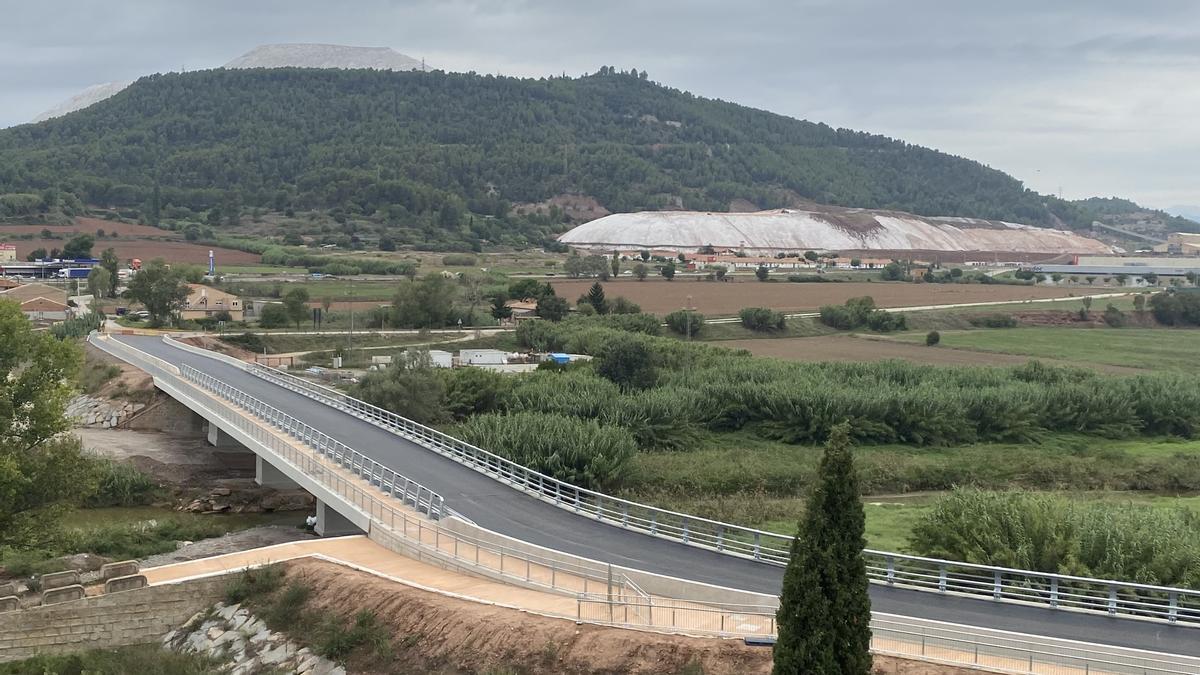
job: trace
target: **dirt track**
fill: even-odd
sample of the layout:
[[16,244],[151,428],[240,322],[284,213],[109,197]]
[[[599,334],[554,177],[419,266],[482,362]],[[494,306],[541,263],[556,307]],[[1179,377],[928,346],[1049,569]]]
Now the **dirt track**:
[[[709,343],[736,349],[745,349],[757,356],[771,357],[803,362],[832,361],[860,362],[899,359],[934,365],[962,366],[973,365],[1020,365],[1030,361],[1031,357],[953,349],[942,346],[933,347],[884,339],[874,339],[842,335],[818,337],[738,340],[720,341]],[[1136,374],[1145,372],[1138,369],[1098,364],[1039,359],[1045,363],[1083,367],[1119,374]]]
[[[750,279],[723,283],[678,279],[674,282],[623,280],[604,282],[603,286],[608,299],[623,296],[641,305],[643,311],[664,314],[683,307],[690,295],[692,304],[699,312],[711,315],[733,315],[744,307],[761,306],[787,311],[813,311],[826,304],[842,304],[849,298],[870,295],[880,307],[899,307],[997,301],[1017,301],[1068,296],[1077,290],[1032,286],[850,282],[838,283],[789,283],[784,281],[761,283]],[[563,280],[551,282],[558,295],[572,301],[587,292],[595,280]]]

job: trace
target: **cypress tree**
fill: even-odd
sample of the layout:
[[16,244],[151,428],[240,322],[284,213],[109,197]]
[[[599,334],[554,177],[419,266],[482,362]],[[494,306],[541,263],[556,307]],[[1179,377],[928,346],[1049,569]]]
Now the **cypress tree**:
[[792,547],[777,615],[778,637],[774,651],[774,674],[793,675],[813,673],[849,675],[868,675],[871,670],[868,583],[862,551],[865,546],[865,518],[859,495],[859,485],[849,446],[849,425],[843,422],[832,429],[822,459],[817,483],[808,499],[805,514]]
[[590,288],[586,296],[586,302],[594,307],[597,314],[604,314],[608,313],[609,308],[603,287],[599,282],[595,282]]

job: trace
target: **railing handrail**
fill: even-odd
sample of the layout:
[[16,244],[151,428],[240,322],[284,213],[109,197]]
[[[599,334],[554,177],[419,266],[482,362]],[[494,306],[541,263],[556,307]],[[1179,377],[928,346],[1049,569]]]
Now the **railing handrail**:
[[[390,484],[394,486],[399,479],[405,481],[405,498],[409,487],[415,487],[414,506],[421,511],[421,492],[426,493],[425,513],[435,520],[443,515],[444,499],[439,493],[376,461],[275,407],[185,363],[180,370],[183,378],[219,394],[219,388],[224,387],[227,391],[235,392],[245,401],[252,401],[254,405],[250,410],[272,424],[281,428],[290,435],[298,439],[324,437],[321,447],[315,447],[318,453],[329,457],[342,466],[360,472],[369,468],[371,477],[378,475],[381,483],[389,472]],[[211,388],[206,382],[221,385]],[[234,400],[226,399],[244,408]]]
[[[565,486],[574,491],[621,505],[625,505],[719,528],[728,533],[735,532],[759,535],[791,544],[794,537],[685,514],[627,500],[585,488],[581,488],[541,473],[427,426],[413,421],[337,390],[261,364],[247,364],[249,373],[261,375],[265,374],[292,382],[302,388],[319,391],[329,398],[353,402],[355,408],[365,408],[385,418],[395,418],[434,437],[443,438],[453,443],[468,447],[504,466],[510,466],[530,475],[536,476],[545,483]],[[956,561],[871,549],[866,549],[863,554],[869,557],[922,563],[954,569],[966,569],[1044,579],[1047,583],[1053,581],[1102,586],[1166,594],[1172,593],[1200,599],[1200,590],[1063,574]],[[706,548],[711,548],[692,541],[687,543]],[[438,447],[427,448],[444,455]],[[570,504],[563,503],[562,508],[572,510]],[[764,562],[773,563],[778,562],[767,558]]]
[[[603,575],[600,570],[590,569],[585,565],[544,557],[524,550],[484,541],[480,539],[448,530],[434,523],[423,525],[445,536],[462,541],[494,554],[517,558],[545,566],[552,566],[565,572],[588,577],[599,581],[607,579],[607,568],[613,567],[606,563],[596,563],[605,568]],[[225,397],[216,389],[209,388],[203,381],[207,380],[217,384],[229,391],[236,392],[247,400],[255,402],[261,409],[293,422],[296,427],[312,427],[221,380],[185,364],[182,370],[182,377]],[[410,479],[406,479],[436,499],[437,508],[430,515],[436,520],[441,514],[442,496]],[[637,588],[622,572],[613,572],[612,577],[618,586]],[[257,411],[246,408],[235,401],[225,398],[224,400],[261,417]],[[356,455],[362,455],[335,439],[329,439],[332,443],[342,446]],[[304,442],[303,436],[296,436],[289,427],[284,427],[284,431]],[[319,454],[326,455],[325,448],[313,446]],[[266,422],[275,424],[271,417],[262,417]],[[322,483],[322,477],[310,476]],[[406,478],[402,474],[396,473],[397,477]]]
[[[538,478],[541,483],[564,487],[573,492],[590,496],[619,505],[634,507],[693,522],[701,523],[732,532],[741,532],[762,537],[786,541],[789,545],[793,537],[776,533],[705,518],[636,502],[574,485],[527,467],[484,449],[478,447],[437,430],[356,398],[332,388],[317,384],[271,367],[256,363],[247,363],[247,371],[253,374],[259,374],[263,371],[272,376],[291,381],[302,387],[319,389],[331,398],[354,402],[356,407],[373,411],[382,417],[392,417],[403,421],[405,425],[413,427],[431,436],[445,439],[451,443],[464,446],[498,464]],[[437,448],[427,448],[442,454]]]

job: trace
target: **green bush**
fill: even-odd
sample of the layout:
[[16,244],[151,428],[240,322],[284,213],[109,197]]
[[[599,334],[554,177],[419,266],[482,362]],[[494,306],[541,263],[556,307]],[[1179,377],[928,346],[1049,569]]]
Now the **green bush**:
[[1016,319],[1010,315],[1000,314],[989,314],[991,315],[975,316],[969,317],[968,320],[971,325],[976,327],[993,328],[1011,328],[1016,327],[1018,323]]
[[694,311],[677,310],[667,315],[664,319],[667,325],[671,330],[680,335],[689,335],[692,337],[697,337],[703,329],[704,323],[704,315]]
[[753,307],[742,309],[739,313],[742,325],[751,330],[760,331],[783,330],[786,326],[785,316],[780,312],[768,308]]
[[907,322],[903,314],[884,311],[876,308],[873,298],[869,296],[851,298],[842,306],[832,305],[822,306],[819,311],[819,320],[824,324],[839,330],[850,330],[865,327],[877,332],[889,332],[907,329]]
[[971,489],[959,489],[935,502],[933,509],[915,525],[910,543],[919,554],[974,563],[1154,584],[1200,588],[1200,516],[1188,509],[1077,501],[1053,494],[1017,492],[988,492]]
[[926,346],[935,346],[940,343],[941,336],[938,331],[934,330],[929,332],[926,336],[925,341]]
[[173,675],[209,675],[222,672],[223,664],[221,660],[196,654],[177,653],[152,644],[108,649],[97,649],[58,655],[41,655],[23,660],[0,663],[0,675],[78,675],[114,675],[160,673],[169,673]]
[[1162,324],[1173,326],[1200,326],[1200,292],[1163,292],[1157,293],[1150,298],[1150,306],[1155,319]]
[[819,283],[840,282],[840,279],[832,279],[825,275],[811,274],[794,274],[787,276],[787,281],[793,283]]
[[543,413],[520,412],[506,415],[489,414],[473,417],[456,429],[456,435],[471,443],[535,470],[581,487],[600,489],[616,484],[626,473],[629,461],[636,452],[636,444],[632,435],[624,429],[601,425],[596,421]]

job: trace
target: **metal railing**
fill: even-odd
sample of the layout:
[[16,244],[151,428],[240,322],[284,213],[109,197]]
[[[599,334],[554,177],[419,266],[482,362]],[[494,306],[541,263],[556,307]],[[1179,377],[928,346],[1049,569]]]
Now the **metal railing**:
[[[401,510],[350,483],[321,463],[312,464],[313,457],[264,430],[261,424],[237,415],[221,416],[269,447],[310,477],[340,495],[353,497],[349,501],[369,518],[373,526],[369,536],[391,550],[402,549],[410,555],[415,551],[418,559],[433,557],[442,564],[451,562],[456,566],[571,595],[603,592],[603,596],[645,598],[650,597],[611,565],[577,558],[573,561],[538,555],[518,548],[500,545],[456,532]],[[441,496],[398,474],[381,473],[377,464],[353,450],[270,406],[216,378],[185,364],[182,368],[183,378],[218,396],[221,400],[239,408],[306,445],[333,465],[347,470],[374,487],[435,520],[450,513],[444,506]]]
[[[792,537],[672,512],[577,487],[532,470],[430,428],[332,389],[259,364],[246,364],[249,373],[358,417],[558,507],[614,525],[695,546],[779,565],[787,563]],[[869,579],[876,583],[929,591],[986,597],[999,601],[1025,602],[1124,616],[1150,617],[1170,622],[1200,623],[1200,591],[957,562],[869,549],[864,551]]]
[[[185,363],[180,370],[183,378],[243,409],[308,446],[337,466],[344,468],[386,493],[435,520],[445,515],[444,501],[441,495],[354,450],[343,443],[283,412]],[[291,461],[302,453],[289,444],[271,443],[272,450],[282,451],[285,459]],[[326,476],[335,475],[323,470],[312,476],[321,480]],[[260,434],[255,440],[264,440]]]
[[661,509],[582,488],[538,472],[426,426],[331,389],[259,364],[246,364],[249,372],[285,388],[315,399],[370,422],[526,493],[570,511],[620,527],[699,547],[782,565],[788,561],[791,537]]
[[120,341],[107,336],[100,335],[97,331],[92,331],[87,338],[88,342],[130,363],[136,363],[137,359],[145,360],[168,373],[177,375],[181,372],[178,367],[164,360],[141,351],[127,345]]

